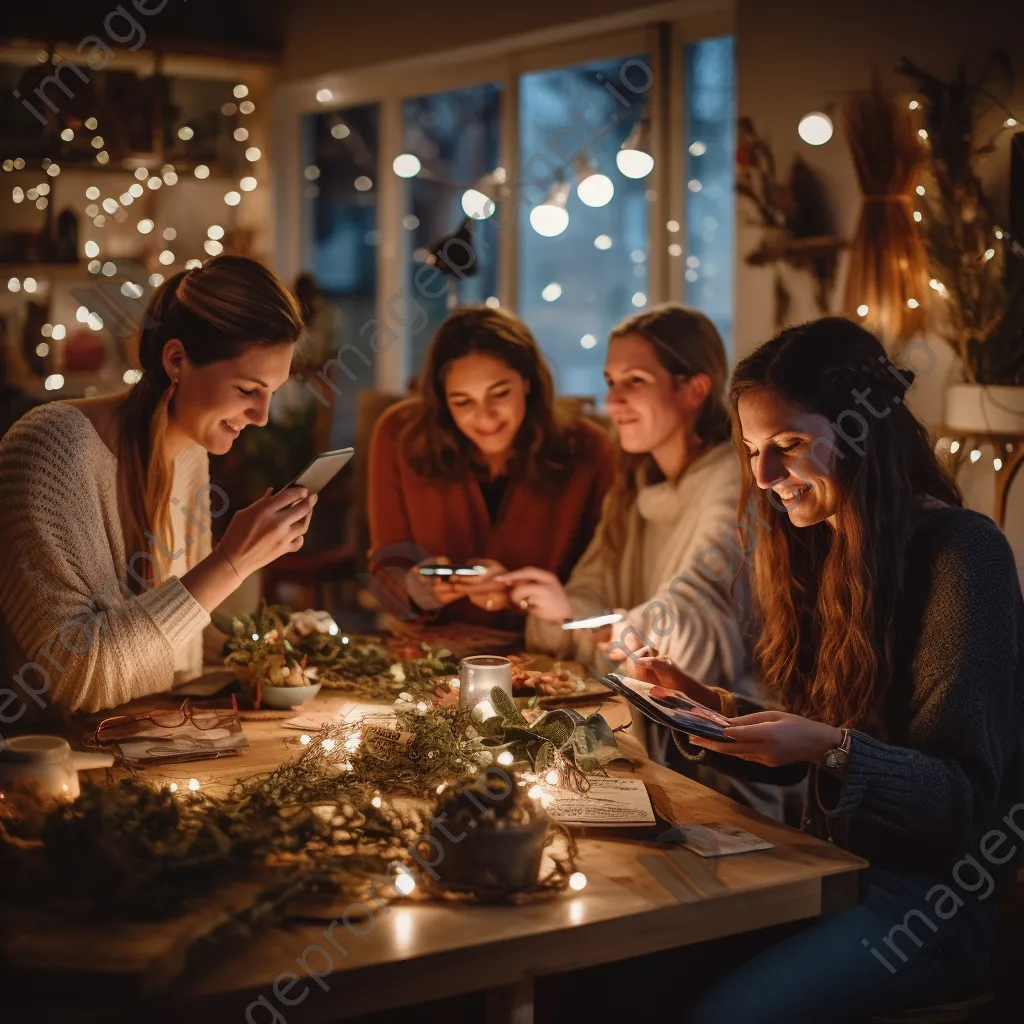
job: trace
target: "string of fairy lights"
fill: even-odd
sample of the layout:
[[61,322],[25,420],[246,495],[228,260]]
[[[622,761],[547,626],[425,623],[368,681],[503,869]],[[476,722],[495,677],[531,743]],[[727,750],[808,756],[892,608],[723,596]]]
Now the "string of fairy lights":
[[[112,222],[123,225],[130,217],[129,207],[149,193],[178,185],[181,178],[173,163],[165,163],[157,170],[140,165],[134,172],[135,181],[119,195],[105,195],[98,185],[88,185],[84,196],[89,202],[83,212],[93,228],[100,232]],[[51,182],[61,174],[62,167],[48,156],[40,161],[41,181],[32,187],[13,186],[10,193],[13,204],[32,203],[40,211],[45,210],[53,198]],[[158,287],[181,259],[171,246],[178,238],[178,228],[168,224],[159,234],[164,246],[155,256],[160,268],[149,273],[147,283],[152,288]],[[88,260],[87,269],[90,275],[112,278],[120,272],[114,259],[103,259],[103,246],[91,230],[80,246],[80,254]],[[245,83],[237,83],[232,90],[233,100],[224,103],[219,110],[224,117],[252,115],[256,109]],[[91,133],[90,146],[95,150],[94,159],[99,167],[108,167],[111,157],[97,117],[88,117],[78,132]],[[223,201],[228,207],[239,208],[245,193],[254,191],[260,183],[254,172],[240,176],[237,186],[224,193]],[[34,349],[38,357],[47,358],[51,341],[64,341],[69,330],[63,323],[45,323],[41,329],[42,339]],[[49,282],[41,276],[9,277],[6,288],[13,293],[24,292],[30,295],[47,289]],[[257,165],[263,152],[250,142],[250,130],[240,123],[232,132],[233,141],[243,146],[246,163]],[[208,225],[203,248],[208,257],[223,253],[226,229],[219,223]],[[76,321],[93,331],[102,331],[105,325],[101,313],[80,304],[76,311]],[[22,172],[29,168],[26,159],[20,156],[2,160],[2,172]],[[140,282],[125,280],[119,289],[126,298],[139,299],[145,290]],[[150,236],[158,227],[153,217],[143,216],[134,225],[141,236]],[[66,384],[62,373],[52,373],[43,381],[46,391],[59,391]],[[211,178],[210,165],[199,163],[190,172],[195,179],[202,181]],[[196,131],[187,124],[177,128],[177,138],[186,143],[194,137]],[[76,130],[68,126],[61,131],[60,138],[66,144],[75,140]],[[131,384],[140,377],[137,370],[130,369],[124,372],[124,381]],[[184,270],[201,266],[202,259],[191,257],[183,262]]]

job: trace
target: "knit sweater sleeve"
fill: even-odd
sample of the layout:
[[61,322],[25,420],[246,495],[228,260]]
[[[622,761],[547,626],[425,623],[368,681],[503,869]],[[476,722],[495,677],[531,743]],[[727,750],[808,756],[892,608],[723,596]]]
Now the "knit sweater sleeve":
[[1022,600],[1013,557],[1005,537],[990,520],[975,514],[952,509],[930,568],[911,564],[910,570],[929,576],[921,626],[911,665],[912,700],[903,742],[890,745],[859,731],[853,732],[850,760],[835,804],[822,807],[834,827],[843,827],[843,819],[860,831],[870,830],[880,842],[911,839],[940,849],[961,850],[972,834],[997,806],[1007,767],[1020,748],[1024,731]]
[[726,463],[717,477],[701,496],[701,515],[681,549],[679,559],[666,566],[659,586],[643,603],[629,610],[628,618],[635,631],[636,640],[657,648],[663,656],[671,658],[682,671],[708,685],[729,685],[742,667],[744,654],[738,612],[729,590],[737,569],[735,553],[727,550],[726,537],[736,529],[736,508],[738,497],[738,473],[733,465]]
[[109,455],[83,441],[82,428],[92,429],[76,410],[51,411],[46,406],[22,419],[0,442],[0,489],[6,498],[0,505],[0,609],[25,661],[14,669],[14,679],[37,694],[40,701],[53,703],[66,709],[94,711],[171,687],[175,649],[194,642],[210,618],[175,575],[137,596],[125,586],[124,552],[109,465],[100,467],[95,460]]

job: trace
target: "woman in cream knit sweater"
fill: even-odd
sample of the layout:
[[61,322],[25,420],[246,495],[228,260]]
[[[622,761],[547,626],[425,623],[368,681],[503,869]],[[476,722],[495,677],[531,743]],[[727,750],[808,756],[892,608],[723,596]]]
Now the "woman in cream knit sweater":
[[[716,328],[702,313],[669,303],[634,316],[612,331],[605,368],[608,413],[617,426],[621,454],[618,477],[604,504],[602,519],[593,539],[564,588],[551,575],[532,568],[507,574],[513,601],[528,609],[527,646],[565,657],[576,656],[606,672],[642,646],[656,647],[707,684],[729,687],[743,669],[745,660],[740,608],[732,594],[738,561],[727,540],[734,535],[742,470],[729,439],[731,425],[723,402],[728,360]],[[589,617],[614,609],[624,617],[608,634],[561,630],[563,620]]]
[[[608,413],[617,426],[621,454],[618,478],[606,499],[597,533],[564,588],[553,575],[534,568],[505,574],[512,587],[512,600],[528,611],[527,647],[565,658],[576,657],[600,675],[615,669],[642,647],[656,648],[705,685],[754,694],[744,634],[745,578],[736,522],[742,469],[729,438],[731,428],[723,397],[728,371],[725,349],[716,328],[703,313],[670,303],[629,318],[611,333],[605,368]],[[703,782],[778,815],[781,801],[773,788],[743,785],[683,761],[671,744],[669,734],[635,715],[633,728],[653,759],[682,768]],[[620,611],[623,620],[603,633],[562,630],[564,620],[592,617],[608,610]]]
[[202,637],[211,611],[253,571],[301,545],[315,499],[295,490],[270,494],[234,514],[221,542],[212,549],[210,519],[228,512],[225,493],[209,484],[208,453],[225,454],[245,426],[265,424],[271,393],[286,380],[302,321],[294,300],[271,272],[253,260],[225,255],[170,278],[152,295],[139,339],[140,380],[125,394],[44,405],[25,415],[0,441],[0,641],[16,699],[4,702],[5,723],[17,721],[27,709],[54,704],[70,710],[108,708],[197,675],[202,667]]

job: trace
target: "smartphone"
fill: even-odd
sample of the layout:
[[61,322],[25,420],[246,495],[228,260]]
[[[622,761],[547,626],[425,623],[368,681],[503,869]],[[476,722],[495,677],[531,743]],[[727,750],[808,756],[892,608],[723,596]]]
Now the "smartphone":
[[347,448],[323,453],[316,456],[287,487],[298,486],[306,488],[310,494],[318,494],[335,475],[350,461],[354,454],[354,448]]
[[563,630],[591,629],[598,629],[604,626],[614,624],[620,622],[623,617],[621,613],[613,612],[609,612],[590,617],[564,622],[562,626]]
[[464,577],[481,576],[487,573],[487,567],[480,565],[471,565],[425,564],[418,567],[418,572],[425,577]]

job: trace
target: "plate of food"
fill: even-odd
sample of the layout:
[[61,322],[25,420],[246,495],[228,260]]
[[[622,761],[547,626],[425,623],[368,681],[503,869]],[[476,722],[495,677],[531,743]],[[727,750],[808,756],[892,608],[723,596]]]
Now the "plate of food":
[[509,655],[512,665],[512,683],[514,696],[537,699],[537,703],[544,705],[570,701],[604,699],[610,695],[608,689],[598,681],[582,675],[582,667],[573,662],[567,663],[556,661],[546,655],[526,654]]

